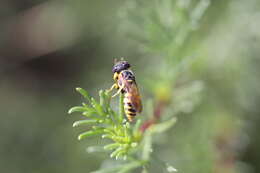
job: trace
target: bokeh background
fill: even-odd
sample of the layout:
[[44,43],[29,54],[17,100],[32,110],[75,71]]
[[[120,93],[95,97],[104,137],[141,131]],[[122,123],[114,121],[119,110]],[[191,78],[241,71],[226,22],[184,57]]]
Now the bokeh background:
[[[0,172],[13,173],[38,173],[53,172],[57,173],[90,172],[99,168],[102,161],[107,155],[86,152],[87,146],[98,144],[98,140],[77,141],[77,135],[81,130],[72,128],[72,122],[78,119],[77,115],[70,116],[66,113],[70,107],[81,103],[80,97],[76,93],[74,88],[79,86],[88,90],[93,96],[97,96],[97,90],[108,88],[112,85],[112,74],[111,69],[114,58],[124,57],[133,65],[144,98],[153,98],[153,93],[146,89],[145,78],[164,70],[160,65],[163,58],[156,53],[146,49],[138,43],[138,34],[143,33],[127,24],[132,18],[138,18],[141,10],[154,7],[147,2],[143,9],[137,8],[129,1],[111,0],[101,0],[97,1],[85,0],[1,0],[0,5],[0,137]],[[260,79],[260,0],[212,0],[202,19],[200,28],[192,38],[186,51],[191,52],[196,52],[194,63],[187,71],[188,81],[203,81],[203,89],[201,93],[201,100],[191,112],[188,104],[184,105],[184,109],[189,110],[181,115],[175,127],[168,132],[167,142],[160,144],[156,144],[155,149],[161,159],[170,163],[181,172],[190,173],[208,173],[213,172],[220,173],[230,173],[237,172],[256,173],[260,172],[260,117]],[[124,15],[125,8],[137,9],[136,13]],[[136,33],[137,37],[126,34],[126,29]],[[163,0],[156,3],[167,9]],[[160,37],[160,32],[152,31]],[[167,13],[161,17],[167,19]],[[151,74],[151,69],[155,69]]]

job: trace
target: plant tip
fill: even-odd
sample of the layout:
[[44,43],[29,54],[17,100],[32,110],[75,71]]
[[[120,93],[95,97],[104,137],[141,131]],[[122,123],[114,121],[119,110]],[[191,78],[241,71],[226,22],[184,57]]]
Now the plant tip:
[[134,143],[131,143],[131,147],[133,147],[133,148],[137,146],[138,144],[136,142],[132,142]]
[[82,139],[81,136],[78,136],[78,140],[81,140]]
[[125,155],[124,154],[123,160],[127,160],[127,156]]

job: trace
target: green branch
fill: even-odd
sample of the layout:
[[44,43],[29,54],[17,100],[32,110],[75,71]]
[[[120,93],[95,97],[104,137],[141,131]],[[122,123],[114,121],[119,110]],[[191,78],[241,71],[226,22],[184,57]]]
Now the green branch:
[[122,93],[120,93],[119,100],[119,118],[120,122],[123,122],[124,118],[124,101],[123,103],[124,97]]
[[[136,124],[132,124],[125,122],[124,103],[124,95],[120,93],[119,98],[118,111],[114,111],[110,105],[111,97],[111,93],[107,91],[99,90],[99,101],[90,96],[88,92],[81,88],[75,88],[84,98],[87,101],[80,106],[73,107],[67,112],[70,114],[76,112],[80,112],[85,119],[73,122],[73,127],[84,126],[87,130],[78,135],[78,140],[86,139],[93,137],[101,137],[107,143],[102,147],[104,152],[109,152],[110,159],[115,158],[116,160],[121,159],[121,162],[116,162],[116,166],[112,168],[102,168],[94,173],[104,173],[113,172],[126,173],[143,166],[143,173],[147,170],[153,156],[151,153],[153,149],[154,136],[164,133],[169,129],[173,127],[177,120],[176,115],[181,112],[187,111],[187,107],[184,107],[185,103],[189,102],[191,106],[196,105],[195,97],[187,97],[187,95],[192,96],[196,94],[191,88],[197,88],[190,84],[190,88],[183,88],[182,92],[178,90],[175,86],[178,76],[191,61],[184,52],[190,40],[192,32],[199,26],[199,22],[209,5],[210,0],[189,1],[185,1],[186,5],[179,5],[179,1],[165,0],[168,4],[170,10],[166,12],[159,1],[155,0],[147,1],[130,1],[138,4],[133,14],[133,8],[126,9],[125,14],[134,15],[133,23],[138,29],[138,33],[137,40],[143,40],[142,44],[145,50],[152,55],[156,52],[160,54],[162,58],[158,67],[154,67],[152,70],[159,71],[153,76],[145,77],[147,86],[143,87],[148,89],[154,97],[153,100],[143,99],[144,111],[141,116],[137,116]],[[159,112],[160,116],[156,115],[158,117],[155,122],[156,106],[152,103],[161,103]],[[162,16],[168,19],[173,21],[167,23]],[[130,15],[129,18],[123,20],[128,22],[132,19]],[[126,24],[127,28],[134,28]],[[176,168],[167,166],[173,170]],[[131,34],[136,36],[136,33]]]
[[68,112],[70,114],[76,112],[81,112],[83,116],[88,119],[77,121],[73,123],[73,127],[83,126],[84,125],[88,125],[92,127],[87,131],[80,134],[78,137],[79,140],[94,136],[100,136],[103,138],[108,138],[112,142],[104,146],[104,150],[108,150],[111,151],[110,157],[113,158],[115,157],[117,159],[122,158],[126,159],[130,154],[133,149],[137,147],[137,146],[140,141],[140,135],[136,135],[138,130],[131,128],[129,123],[123,123],[124,117],[124,113],[123,94],[120,94],[119,101],[119,111],[118,115],[110,106],[111,94],[100,89],[99,96],[99,102],[89,95],[88,92],[81,88],[75,89],[90,103],[83,103],[82,106],[76,106],[71,108]]

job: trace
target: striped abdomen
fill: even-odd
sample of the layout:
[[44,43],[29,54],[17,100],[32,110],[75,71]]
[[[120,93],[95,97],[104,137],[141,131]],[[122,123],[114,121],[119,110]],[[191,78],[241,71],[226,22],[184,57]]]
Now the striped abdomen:
[[130,122],[133,121],[133,120],[137,113],[140,113],[142,110],[141,98],[135,80],[134,74],[129,70],[125,70],[121,72],[118,77],[118,82],[117,82],[119,87],[122,87],[122,90],[121,90],[124,95],[124,110],[127,117]]
[[136,115],[137,111],[132,103],[132,99],[131,101],[132,95],[129,93],[125,93],[124,104],[124,109],[126,116],[131,123]]

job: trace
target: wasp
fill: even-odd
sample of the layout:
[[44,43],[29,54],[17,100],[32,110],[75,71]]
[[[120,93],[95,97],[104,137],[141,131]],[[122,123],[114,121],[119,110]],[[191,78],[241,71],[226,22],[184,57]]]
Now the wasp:
[[142,106],[141,99],[137,85],[134,74],[130,69],[131,65],[126,61],[122,60],[121,61],[115,62],[114,67],[113,65],[112,72],[114,73],[113,78],[115,82],[110,89],[110,92],[114,88],[118,89],[117,93],[112,96],[113,98],[121,92],[124,96],[124,101],[123,99],[124,105],[124,111],[128,120],[132,122],[137,113],[141,113],[142,109]]

